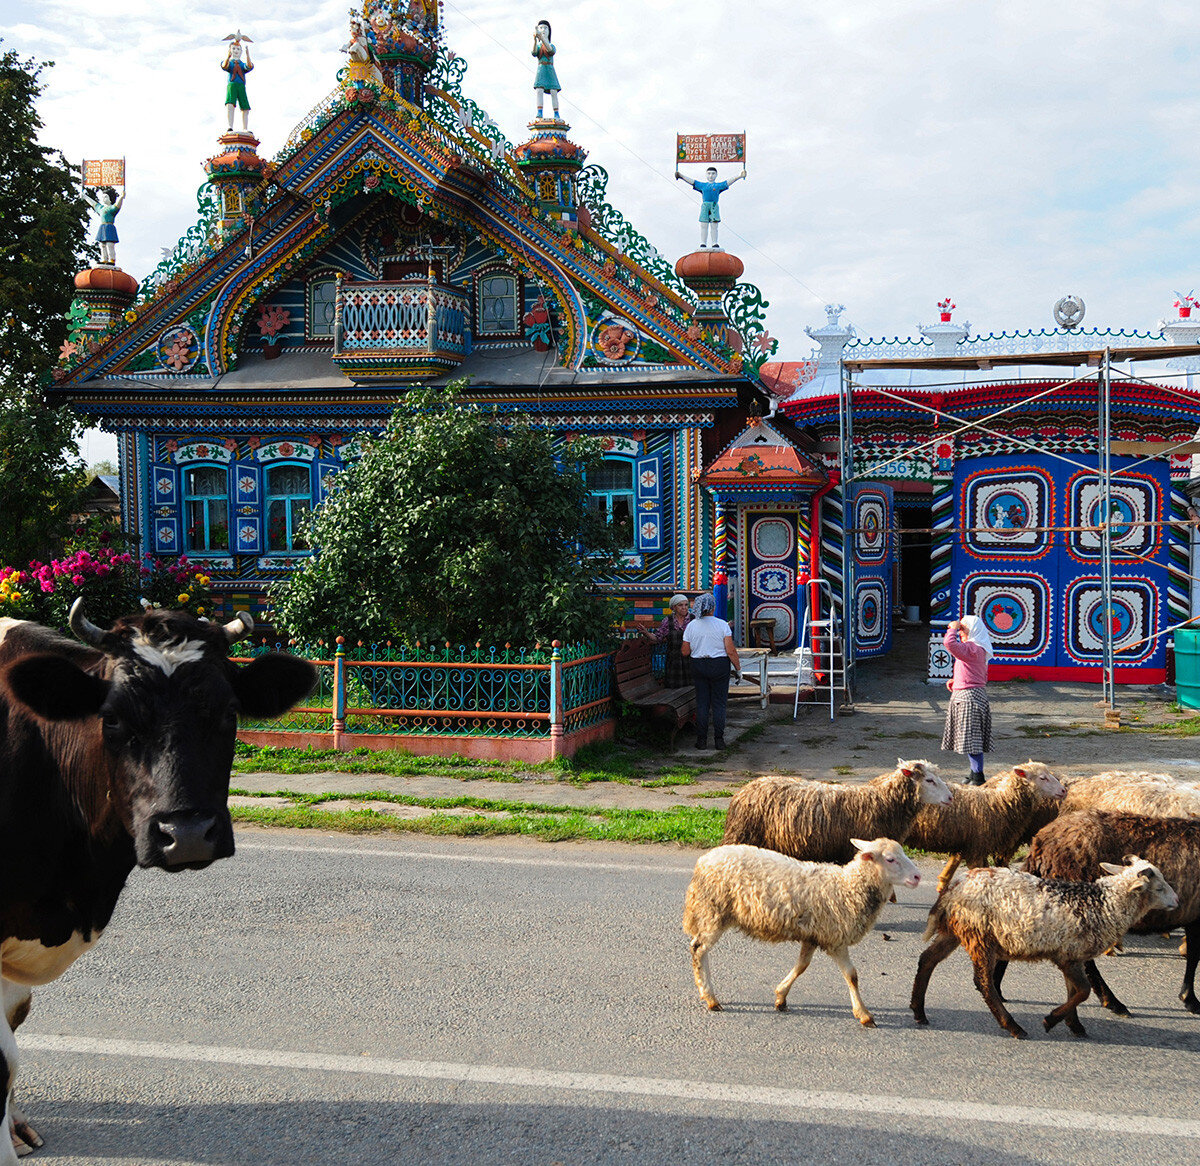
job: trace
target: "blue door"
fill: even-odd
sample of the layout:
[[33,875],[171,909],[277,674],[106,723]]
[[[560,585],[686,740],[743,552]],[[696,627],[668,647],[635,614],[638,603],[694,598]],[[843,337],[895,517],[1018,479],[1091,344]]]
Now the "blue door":
[[[774,623],[774,642],[777,649],[795,648],[799,629],[797,613],[797,580],[799,561],[796,512],[748,513],[746,523],[746,611],[749,620],[772,619]],[[755,641],[748,633],[745,638],[749,645]]]
[[855,653],[857,658],[880,656],[890,651],[892,644],[893,581],[895,558],[895,535],[893,529],[893,492],[890,486],[871,484],[854,489],[850,538],[854,556],[854,607]]

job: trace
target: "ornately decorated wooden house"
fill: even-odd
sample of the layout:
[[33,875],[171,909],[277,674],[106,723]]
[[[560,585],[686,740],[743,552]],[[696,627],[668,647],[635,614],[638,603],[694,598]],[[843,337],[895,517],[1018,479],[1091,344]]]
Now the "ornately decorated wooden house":
[[755,369],[769,351],[757,288],[736,282],[743,265],[723,252],[696,252],[672,268],[605,200],[606,173],[566,136],[570,126],[552,117],[534,120],[530,139],[514,146],[460,86],[467,66],[444,45],[435,6],[367,0],[356,38],[369,38],[372,52],[339,73],[338,84],[267,162],[252,132],[229,131],[208,163],[198,222],[142,287],[118,268],[101,265],[77,276],[76,330],[51,394],[118,438],[124,520],[146,553],[202,559],[224,606],[262,613],[268,587],[309,553],[298,536],[298,516],[321,499],[361,435],[380,431],[397,397],[410,386],[470,377],[468,396],[501,415],[521,411],[563,436],[584,431],[602,436],[609,451],[603,475],[592,483],[594,503],[629,532],[625,571],[604,583],[627,598],[628,614],[660,615],[671,592],[711,586],[715,503],[698,479],[702,469],[764,404]]

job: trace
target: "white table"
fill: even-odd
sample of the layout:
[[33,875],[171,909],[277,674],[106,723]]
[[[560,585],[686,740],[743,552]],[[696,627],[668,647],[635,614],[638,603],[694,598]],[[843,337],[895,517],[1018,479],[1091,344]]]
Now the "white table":
[[739,647],[738,652],[742,667],[743,682],[758,685],[760,696],[760,707],[765,710],[768,706],[769,692],[768,670],[767,666],[770,655],[769,649],[753,647]]

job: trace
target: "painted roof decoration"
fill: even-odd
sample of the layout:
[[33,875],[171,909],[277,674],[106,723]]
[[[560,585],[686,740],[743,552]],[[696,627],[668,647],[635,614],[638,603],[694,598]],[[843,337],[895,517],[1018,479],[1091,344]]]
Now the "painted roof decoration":
[[804,455],[768,418],[752,418],[741,433],[710,461],[700,478],[701,483],[722,498],[736,496],[746,501],[745,495],[777,495],[797,490],[810,491],[826,482],[826,474],[815,462]]
[[[1014,383],[1020,384],[1029,405],[1016,404],[1016,409],[1063,411],[1094,408],[1095,384],[1088,381],[1056,389],[1044,363],[994,365],[994,358],[1036,354],[1094,352],[1107,348],[1131,351],[1200,344],[1200,303],[1190,294],[1177,293],[1172,312],[1146,330],[1089,328],[1078,326],[981,333],[943,318],[932,324],[918,326],[919,336],[874,339],[859,337],[852,325],[841,323],[842,305],[826,306],[827,324],[805,331],[819,346],[810,360],[766,362],[759,370],[763,388],[783,401],[779,409],[796,423],[807,424],[836,418],[841,362],[950,356],[974,363],[975,367],[868,369],[855,374],[855,411],[863,416],[910,415],[913,403],[950,407],[966,416],[977,410],[991,411],[1012,402]],[[1113,410],[1154,414],[1190,414],[1200,421],[1200,396],[1175,383],[1154,384],[1153,369],[1175,373],[1200,371],[1200,356],[1178,355],[1136,366],[1140,377],[1113,379]],[[950,316],[955,306],[949,296],[937,305],[940,317]]]
[[[278,340],[291,370],[302,353],[324,388],[434,376],[460,365],[481,341],[557,353],[559,369],[605,378],[629,367],[646,376],[737,381],[753,378],[775,345],[765,326],[766,301],[757,287],[735,282],[723,299],[729,328],[697,326],[696,299],[667,262],[606,200],[607,172],[598,165],[583,166],[584,150],[556,136],[515,146],[463,88],[467,63],[447,47],[436,0],[366,0],[354,17],[337,86],[305,117],[270,161],[260,158],[252,134],[224,135],[197,196],[197,220],[118,311],[110,303],[65,349],[54,378],[61,390],[118,377],[124,385],[145,377],[214,382],[267,355],[263,342]],[[470,301],[492,270],[517,273],[529,291],[510,335],[469,335],[482,305]],[[337,320],[315,334],[310,320],[336,302]],[[263,319],[280,323],[275,335],[259,334]]]

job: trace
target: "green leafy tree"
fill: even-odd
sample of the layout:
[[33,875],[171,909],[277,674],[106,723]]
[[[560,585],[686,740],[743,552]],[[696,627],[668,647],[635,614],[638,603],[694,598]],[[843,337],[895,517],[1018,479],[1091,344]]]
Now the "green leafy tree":
[[415,390],[397,406],[381,439],[367,444],[360,458],[337,476],[334,492],[312,516],[309,537],[319,552],[272,595],[277,622],[298,638],[398,639],[403,641],[526,644],[592,639],[612,632],[614,605],[594,587],[596,574],[615,568],[618,535],[588,508],[585,474],[601,457],[598,443],[586,438],[571,445],[568,466],[559,465],[550,435],[519,417],[502,424],[457,396],[465,381],[443,389]]
[[80,424],[65,408],[47,408],[42,395],[66,334],[65,316],[73,298],[73,276],[85,251],[87,209],[64,157],[36,141],[42,125],[34,104],[42,89],[40,76],[44,66],[9,51],[0,56],[0,499],[0,563],[21,563],[56,550],[85,477],[75,444]]

